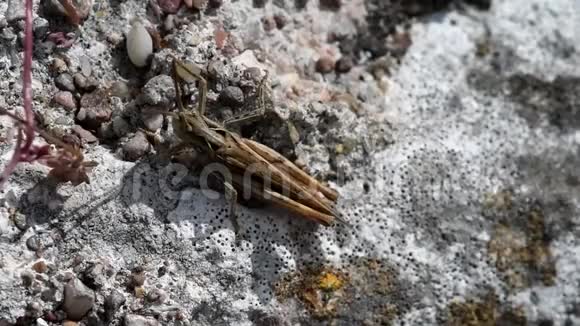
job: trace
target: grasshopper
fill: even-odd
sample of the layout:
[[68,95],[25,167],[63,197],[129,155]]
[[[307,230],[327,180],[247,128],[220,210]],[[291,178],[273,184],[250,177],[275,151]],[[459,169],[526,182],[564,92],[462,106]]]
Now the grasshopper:
[[[172,73],[175,87],[177,112],[172,114],[174,131],[181,142],[180,147],[193,146],[209,155],[211,161],[223,164],[230,172],[225,181],[226,197],[230,202],[230,215],[235,215],[235,206],[238,192],[243,191],[250,194],[251,198],[267,202],[286,209],[296,214],[324,225],[328,226],[336,219],[341,220],[335,206],[339,194],[323,184],[299,168],[293,163],[271,148],[250,139],[244,138],[205,116],[207,92],[207,83],[201,73],[201,69],[194,65],[183,63],[173,56],[172,65]],[[188,83],[194,83],[199,82],[199,99],[197,109],[187,110],[183,100],[183,87]],[[263,79],[257,93],[262,95]]]

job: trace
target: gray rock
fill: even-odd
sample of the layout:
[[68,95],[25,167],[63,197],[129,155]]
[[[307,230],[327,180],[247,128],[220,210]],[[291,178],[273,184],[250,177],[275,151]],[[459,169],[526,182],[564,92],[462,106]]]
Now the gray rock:
[[154,288],[147,293],[147,301],[148,301],[155,304],[162,304],[167,299],[167,295],[164,291],[160,289]]
[[[66,17],[67,13],[62,5],[59,0],[47,0],[43,2],[46,13],[54,15],[58,15]],[[78,0],[74,2],[77,9],[77,12],[82,20],[89,16],[88,15],[92,6],[92,0]]]
[[143,88],[142,93],[140,97],[141,101],[147,104],[155,106],[169,106],[174,102],[175,98],[175,90],[173,80],[170,76],[164,75],[159,75],[151,78]]
[[76,109],[77,105],[76,106],[76,101],[72,93],[68,91],[60,91],[55,94],[53,98],[54,102],[60,105],[64,108],[70,111]]
[[34,275],[31,271],[25,270],[27,271],[23,271],[20,276],[21,276],[22,284],[26,287],[30,287],[32,284],[34,280]]
[[74,84],[78,89],[83,91],[86,92],[91,92],[98,88],[98,82],[95,78],[91,76],[87,77],[82,73],[75,73],[73,77],[74,83]]
[[55,78],[55,84],[59,89],[64,91],[75,92],[75,84],[73,78],[70,74],[66,73],[61,74]]
[[82,274],[82,279],[85,284],[91,288],[95,289],[99,289],[105,284],[106,278],[106,269],[104,264],[98,262],[90,264],[88,268],[86,268]]
[[38,38],[40,38],[44,36],[48,33],[49,29],[49,23],[47,19],[40,17],[36,17],[33,22],[33,26],[34,36]]
[[125,119],[119,116],[116,116],[112,121],[112,130],[115,136],[120,138],[121,137],[125,136],[129,130],[130,125],[129,124]]
[[98,141],[98,139],[89,131],[85,129],[78,125],[73,125],[72,130],[80,139],[83,143],[93,143]]
[[31,302],[27,304],[25,313],[27,317],[35,318],[39,318],[40,317],[43,315],[42,306],[37,302]]
[[125,296],[117,290],[113,290],[105,299],[104,304],[105,311],[105,315],[109,320],[113,318],[114,314],[118,311],[121,306],[125,304],[126,300]]
[[13,215],[12,220],[14,224],[19,230],[24,231],[28,229],[29,225],[28,226],[26,215],[25,215],[21,213],[17,212]]
[[80,105],[81,107],[76,117],[80,124],[85,128],[95,130],[99,128],[101,124],[110,120],[112,115],[112,111],[109,99],[105,91],[98,90],[94,92],[85,94],[82,96]]
[[26,244],[27,248],[32,251],[36,251],[39,250],[42,244],[41,240],[40,239],[37,235],[33,235],[27,239]]
[[12,27],[6,27],[5,29],[4,27],[0,33],[0,38],[1,38],[8,41],[14,40],[16,37],[16,35]]
[[154,132],[158,130],[162,127],[164,119],[163,114],[161,114],[159,109],[155,108],[144,108],[142,111],[142,115],[143,123],[147,129]]
[[242,106],[244,102],[244,96],[243,92],[239,87],[235,86],[228,86],[220,93],[219,98],[220,103],[230,107],[235,108]]
[[159,325],[159,322],[152,318],[138,315],[131,314],[127,314],[124,319],[124,325],[127,326],[155,326]]
[[130,90],[126,82],[122,81],[114,81],[109,89],[111,96],[115,96],[120,98],[123,99],[128,99],[130,96]]
[[21,0],[8,0],[8,6],[7,10],[5,14],[7,22],[11,23],[17,20],[26,18],[25,17],[25,1]]
[[64,292],[64,302],[62,308],[67,313],[67,319],[75,321],[79,321],[92,309],[95,302],[95,295],[93,291],[82,283],[80,280],[75,278],[71,280],[65,285]]
[[124,144],[123,149],[123,153],[124,159],[130,161],[134,161],[138,159],[144,155],[149,151],[151,146],[146,137],[144,133],[138,131],[128,142]]

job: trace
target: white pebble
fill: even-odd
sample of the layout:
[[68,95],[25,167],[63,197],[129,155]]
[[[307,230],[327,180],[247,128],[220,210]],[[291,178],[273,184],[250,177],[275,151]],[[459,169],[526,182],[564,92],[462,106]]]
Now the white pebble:
[[148,59],[151,55],[153,51],[153,44],[152,39],[150,35],[143,25],[140,20],[136,19],[132,22],[131,30],[127,36],[127,49],[128,55],[131,61],[135,66],[139,67],[143,67],[147,65]]

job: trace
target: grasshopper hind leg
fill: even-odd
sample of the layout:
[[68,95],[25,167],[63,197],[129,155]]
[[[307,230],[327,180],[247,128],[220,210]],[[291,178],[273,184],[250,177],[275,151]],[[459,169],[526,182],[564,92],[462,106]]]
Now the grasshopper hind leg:
[[225,197],[226,201],[229,206],[228,208],[229,210],[228,214],[233,226],[236,237],[236,242],[239,242],[240,238],[240,230],[238,220],[238,215],[237,208],[238,210],[237,197],[237,191],[231,183],[224,181],[224,187]]

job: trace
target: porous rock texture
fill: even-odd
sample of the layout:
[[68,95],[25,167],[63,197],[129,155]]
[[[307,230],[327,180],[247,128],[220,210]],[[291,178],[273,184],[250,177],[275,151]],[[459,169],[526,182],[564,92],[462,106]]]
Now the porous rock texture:
[[[75,40],[70,48],[60,48],[40,34],[36,37],[33,71],[34,110],[42,117],[43,127],[64,135],[72,129],[77,112],[65,110],[50,101],[58,91],[54,79],[66,69],[71,75],[81,71],[100,82],[93,107],[106,108],[107,114],[98,124],[82,124],[99,138],[99,143],[83,144],[86,157],[99,163],[91,174],[91,184],[57,185],[46,179],[46,168],[36,164],[21,164],[2,190],[0,214],[0,325],[47,325],[73,320],[85,325],[365,325],[392,324],[421,325],[580,325],[580,51],[580,4],[575,0],[509,0],[485,1],[384,1],[376,0],[328,1],[213,1],[201,12],[185,7],[168,19],[153,0],[95,1],[88,19],[76,29],[42,11],[35,0],[35,14],[48,19],[50,32],[73,30]],[[239,206],[237,236],[225,200],[221,194],[198,189],[199,173],[177,163],[167,163],[155,149],[124,161],[123,146],[140,134],[144,101],[143,87],[150,79],[170,74],[167,57],[171,53],[207,69],[210,89],[208,114],[218,116],[251,109],[251,105],[224,109],[218,94],[232,85],[244,89],[248,67],[269,71],[270,102],[265,118],[237,128],[247,137],[255,138],[304,163],[306,169],[340,191],[339,210],[349,223],[321,227],[278,208]],[[18,1],[0,2],[0,106],[21,112],[22,17]],[[166,30],[148,68],[131,66],[122,40],[135,16]],[[337,60],[344,56],[353,68],[322,74],[315,69],[319,59]],[[1,161],[8,162],[13,149],[8,137],[3,137]],[[0,117],[2,136],[7,135],[13,123],[6,117]],[[109,91],[112,84],[123,90],[123,97]],[[74,294],[84,301],[76,305],[66,297]],[[82,107],[83,89],[74,93]]]

